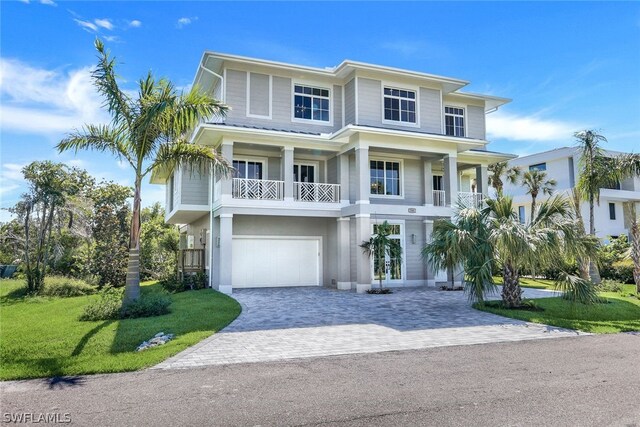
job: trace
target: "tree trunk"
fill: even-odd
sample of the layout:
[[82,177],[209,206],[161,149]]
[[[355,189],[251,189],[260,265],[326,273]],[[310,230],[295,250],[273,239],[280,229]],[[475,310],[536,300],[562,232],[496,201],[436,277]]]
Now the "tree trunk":
[[[589,261],[589,276],[593,284],[599,284],[601,281],[601,279],[597,265],[592,258]],[[594,211],[594,196],[590,195],[589,199],[590,231],[590,235],[595,236]]]
[[124,301],[125,303],[137,300],[140,296],[140,260],[139,256],[140,248],[140,224],[141,202],[140,194],[141,178],[138,174],[136,177],[131,226],[129,250],[129,257],[126,280]]
[[505,306],[509,308],[515,308],[521,305],[522,290],[519,284],[519,274],[517,270],[512,267],[510,263],[505,263],[503,267],[503,278],[502,299]]
[[634,264],[633,273],[634,282],[636,286],[636,293],[640,295],[640,227],[639,227],[635,203],[634,201],[625,203],[629,217],[630,225],[631,247],[631,258]]

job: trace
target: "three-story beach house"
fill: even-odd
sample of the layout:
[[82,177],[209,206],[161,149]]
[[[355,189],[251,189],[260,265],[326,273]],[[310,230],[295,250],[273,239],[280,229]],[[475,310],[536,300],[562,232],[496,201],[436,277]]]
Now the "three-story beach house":
[[[194,83],[231,107],[226,118],[201,124],[193,133],[192,142],[215,148],[233,164],[235,171],[230,179],[218,179],[182,168],[169,176],[156,172],[151,182],[166,185],[166,222],[182,225],[184,247],[180,268],[202,268],[209,274],[211,287],[230,294],[235,287],[322,286],[365,291],[376,281],[374,263],[359,246],[376,232],[376,225],[386,220],[403,249],[401,258],[385,260],[385,284],[389,286],[433,285],[448,278],[446,273],[434,271],[421,259],[421,249],[431,234],[434,219],[451,217],[457,203],[479,203],[487,193],[487,165],[515,157],[487,150],[485,116],[510,100],[460,91],[468,81],[347,60],[333,68],[318,68],[208,52],[203,54]],[[454,280],[461,281],[459,271]]]

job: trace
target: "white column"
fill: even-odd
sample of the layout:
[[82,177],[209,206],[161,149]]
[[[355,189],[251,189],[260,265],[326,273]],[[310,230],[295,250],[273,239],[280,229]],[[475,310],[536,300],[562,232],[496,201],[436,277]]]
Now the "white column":
[[284,201],[293,201],[293,189],[294,175],[293,171],[294,163],[294,152],[293,148],[287,147],[282,147],[281,172],[282,179],[284,182]]
[[484,197],[488,197],[488,169],[486,165],[482,165],[477,167],[476,168],[476,189],[477,193],[481,193]]
[[457,160],[456,156],[448,155],[444,157],[444,168],[443,185],[445,190],[446,204],[448,206],[456,206],[458,195],[458,183]]
[[340,185],[340,202],[344,205],[348,205],[350,200],[349,185],[349,156],[346,152],[342,154],[337,157],[338,165],[338,182]]
[[[220,184],[221,186],[221,197],[222,203],[232,198],[232,178],[230,175],[229,178],[221,180]],[[225,141],[222,145],[220,151],[222,156],[232,165],[233,159],[233,142],[229,142]]]
[[368,147],[360,147],[355,149],[356,165],[356,176],[358,184],[357,183],[355,199],[357,204],[369,204],[370,188],[370,178],[369,155],[369,151]]
[[424,194],[425,206],[433,206],[433,181],[432,164],[430,160],[423,160],[424,182]]
[[[435,286],[436,282],[435,281],[435,271],[433,267],[429,262],[425,261],[425,276],[426,282],[428,286]],[[425,241],[428,245],[432,240],[433,226],[433,220],[425,220],[423,221],[425,228]]]
[[233,214],[221,214],[219,217],[219,243],[220,263],[218,267],[219,275],[218,290],[223,293],[230,294],[232,293],[232,258]]
[[338,264],[337,285],[337,289],[342,290],[351,290],[350,259],[350,217],[343,217],[341,218],[337,218],[337,252]]
[[372,288],[371,287],[371,262],[370,257],[365,254],[359,246],[362,243],[369,240],[371,236],[371,223],[369,214],[356,214],[356,242],[354,242],[353,249],[356,250],[356,277],[357,281],[356,288],[358,293],[362,293]]

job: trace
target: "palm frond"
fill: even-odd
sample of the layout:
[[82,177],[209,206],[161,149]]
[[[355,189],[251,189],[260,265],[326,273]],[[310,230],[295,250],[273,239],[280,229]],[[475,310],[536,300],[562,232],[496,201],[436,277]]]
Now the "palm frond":
[[119,124],[125,122],[130,126],[132,121],[131,112],[131,102],[128,96],[120,89],[115,72],[115,59],[110,57],[109,53],[105,48],[103,43],[98,37],[95,42],[95,47],[98,52],[98,64],[92,72],[92,77],[99,94],[103,95],[105,99],[104,105],[112,116],[115,124]]
[[213,148],[204,146],[180,142],[178,143],[165,143],[160,146],[156,157],[152,165],[148,167],[142,175],[144,176],[153,169],[162,168],[170,172],[174,170],[178,166],[188,166],[193,172],[197,172],[203,174],[211,170],[217,178],[229,177],[233,168],[226,158],[225,158]]
[[577,303],[588,305],[594,304],[600,301],[600,299],[594,286],[591,282],[574,275],[569,274],[565,272],[561,272],[555,284],[555,289],[563,293],[562,298],[569,301],[574,304]]
[[101,125],[95,125],[89,124],[84,126],[82,130],[77,130],[65,137],[56,147],[59,152],[69,150],[73,150],[76,152],[80,150],[91,150],[103,152],[109,152],[119,158],[125,158],[135,168],[133,161],[127,146],[123,126]]

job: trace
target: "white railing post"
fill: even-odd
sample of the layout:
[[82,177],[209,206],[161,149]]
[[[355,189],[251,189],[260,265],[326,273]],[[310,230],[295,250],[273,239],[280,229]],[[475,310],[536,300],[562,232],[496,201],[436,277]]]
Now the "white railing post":
[[446,204],[446,194],[445,190],[432,190],[433,198],[433,205],[436,206],[445,206]]

